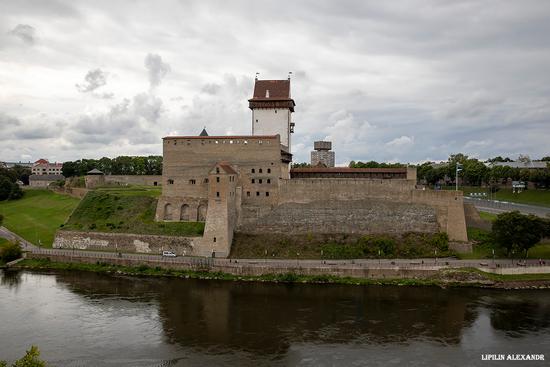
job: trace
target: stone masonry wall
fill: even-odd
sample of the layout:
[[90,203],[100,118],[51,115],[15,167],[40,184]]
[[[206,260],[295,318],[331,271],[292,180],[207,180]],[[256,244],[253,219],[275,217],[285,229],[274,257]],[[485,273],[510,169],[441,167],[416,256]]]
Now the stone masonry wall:
[[403,203],[371,199],[371,200],[337,201],[317,201],[306,203],[284,203],[266,214],[259,208],[247,207],[242,210],[241,224],[237,231],[254,234],[267,233],[302,234],[307,233],[378,233],[400,234],[408,232],[424,232],[433,233],[439,230],[435,209],[427,205]]
[[156,254],[160,254],[164,251],[172,251],[179,255],[194,255],[195,246],[201,238],[199,237],[186,237],[151,235],[146,235],[115,233],[88,232],[65,231],[61,230],[56,233],[53,245],[53,248],[57,248],[87,250],[95,250],[129,252]]

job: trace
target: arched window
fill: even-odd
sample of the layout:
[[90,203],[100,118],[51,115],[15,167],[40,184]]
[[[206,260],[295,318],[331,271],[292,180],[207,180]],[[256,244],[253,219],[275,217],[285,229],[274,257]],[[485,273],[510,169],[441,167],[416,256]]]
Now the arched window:
[[172,220],[172,210],[173,208],[171,204],[169,203],[167,203],[164,208],[164,220]]
[[190,212],[189,205],[185,204],[184,203],[181,207],[180,218],[181,221],[189,221],[190,219],[189,210]]
[[197,221],[202,222],[206,221],[207,210],[207,206],[202,204],[198,206],[197,213]]

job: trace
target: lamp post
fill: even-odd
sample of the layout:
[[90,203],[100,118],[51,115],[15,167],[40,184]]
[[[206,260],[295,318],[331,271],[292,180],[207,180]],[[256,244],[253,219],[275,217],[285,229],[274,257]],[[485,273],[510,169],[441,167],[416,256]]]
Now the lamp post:
[[456,188],[455,186],[455,191],[458,191],[458,172],[462,171],[463,167],[462,164],[461,164],[457,162],[456,167],[455,178],[455,182]]

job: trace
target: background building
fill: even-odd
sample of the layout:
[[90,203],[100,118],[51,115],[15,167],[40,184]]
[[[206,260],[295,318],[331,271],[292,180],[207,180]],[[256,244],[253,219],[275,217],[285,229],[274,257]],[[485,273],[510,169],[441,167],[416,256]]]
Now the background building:
[[32,166],[31,170],[33,175],[62,175],[62,170],[63,164],[58,162],[52,163],[45,159],[40,159],[35,162]]
[[311,166],[317,166],[322,165],[326,167],[335,167],[335,153],[331,151],[332,143],[328,141],[315,141],[314,144],[314,151],[311,152]]

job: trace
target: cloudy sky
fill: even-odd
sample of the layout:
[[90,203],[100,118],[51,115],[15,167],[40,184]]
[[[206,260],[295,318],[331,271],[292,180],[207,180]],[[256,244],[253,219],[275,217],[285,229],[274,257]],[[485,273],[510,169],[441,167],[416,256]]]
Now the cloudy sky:
[[168,135],[197,135],[205,125],[210,135],[249,134],[251,117],[246,100],[251,97],[255,73],[259,71],[261,79],[285,79],[292,70],[292,95],[297,104],[292,149],[297,162],[307,161],[314,140],[331,139],[339,165],[354,160],[415,162],[446,159],[450,153],[462,152],[481,158],[527,154],[534,158],[550,154],[550,1],[384,1],[162,1],[49,1],[0,0],[0,160],[11,161],[45,159],[61,161],[107,156],[161,154],[161,137]]

